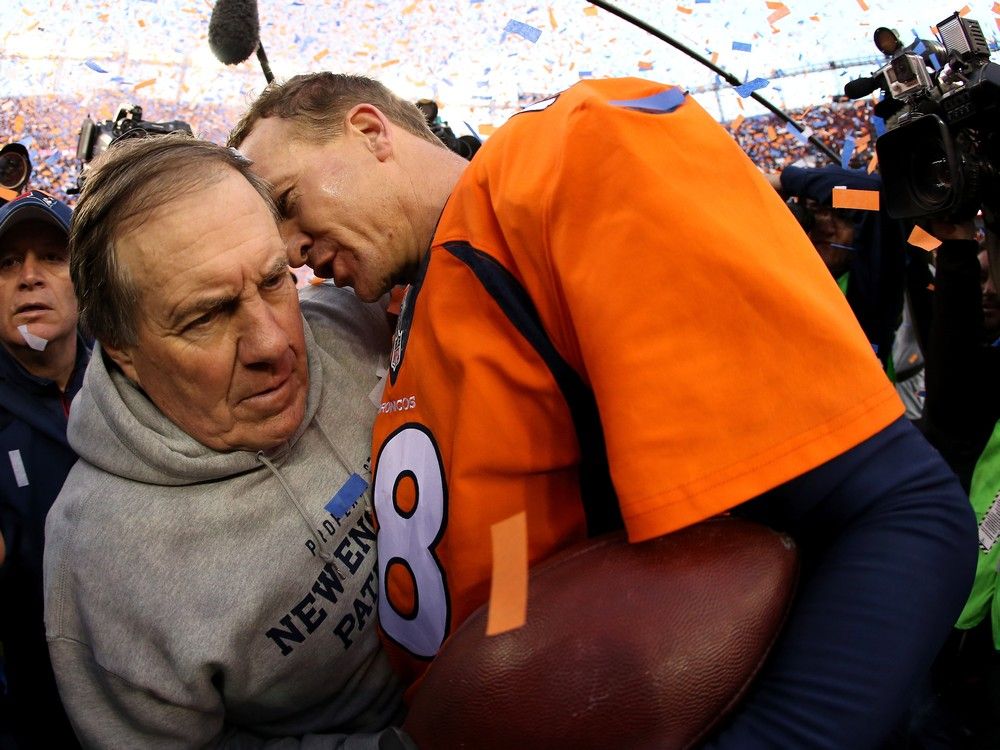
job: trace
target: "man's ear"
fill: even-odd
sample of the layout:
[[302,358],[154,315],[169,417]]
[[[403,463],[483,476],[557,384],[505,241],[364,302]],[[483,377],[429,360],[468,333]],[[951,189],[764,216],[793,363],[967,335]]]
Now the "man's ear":
[[382,162],[392,154],[392,140],[395,128],[381,111],[372,104],[357,104],[347,112],[346,119],[348,127],[363,136],[367,141],[372,153]]
[[103,342],[101,342],[102,349],[121,370],[127,378],[137,385],[141,385],[134,363],[130,348],[119,349]]

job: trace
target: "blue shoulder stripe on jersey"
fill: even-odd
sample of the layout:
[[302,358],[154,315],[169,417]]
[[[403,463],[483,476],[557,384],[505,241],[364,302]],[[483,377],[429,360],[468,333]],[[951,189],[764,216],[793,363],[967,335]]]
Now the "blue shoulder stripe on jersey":
[[610,100],[609,104],[625,108],[656,114],[673,112],[684,103],[686,96],[684,92],[678,88],[674,87],[644,98],[629,100]]

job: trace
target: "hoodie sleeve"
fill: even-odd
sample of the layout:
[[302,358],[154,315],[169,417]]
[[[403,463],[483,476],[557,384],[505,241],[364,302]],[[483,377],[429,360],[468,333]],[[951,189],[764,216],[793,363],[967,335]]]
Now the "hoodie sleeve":
[[78,738],[85,747],[140,747],[144,748],[215,747],[231,750],[265,750],[269,748],[323,750],[415,750],[416,746],[403,731],[393,726],[377,733],[353,734],[312,734],[299,737],[265,737],[227,726],[224,721],[224,707],[220,699],[214,706],[199,707],[179,705],[144,687],[134,685],[99,666],[87,645],[68,638],[53,638],[49,644],[50,654],[59,683],[60,693]]

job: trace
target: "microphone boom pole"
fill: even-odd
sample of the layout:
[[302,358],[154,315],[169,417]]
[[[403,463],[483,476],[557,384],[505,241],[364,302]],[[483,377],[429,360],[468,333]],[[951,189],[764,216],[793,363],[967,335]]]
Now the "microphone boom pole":
[[274,76],[271,70],[262,42],[259,42],[256,50],[256,56],[259,62],[268,85],[274,81]]
[[[626,21],[674,47],[713,71],[727,82],[734,86],[738,86],[742,84],[740,80],[690,48],[661,31],[604,0],[587,0],[592,4]],[[764,107],[800,132],[804,132],[806,128],[801,127],[786,113],[755,92],[751,92],[750,96]],[[840,159],[833,150],[811,133],[808,137],[808,141],[836,164],[840,164]]]

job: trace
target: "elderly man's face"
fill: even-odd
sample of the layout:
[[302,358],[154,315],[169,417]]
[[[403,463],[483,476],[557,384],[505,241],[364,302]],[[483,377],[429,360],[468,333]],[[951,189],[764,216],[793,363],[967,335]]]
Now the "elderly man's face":
[[128,377],[136,382],[167,417],[199,442],[218,451],[270,449],[289,439],[303,420],[308,384],[308,365],[296,290],[289,276],[284,245],[265,202],[242,176],[228,168],[220,182],[175,197],[117,242],[118,254],[138,288],[138,344],[109,352]]
[[23,349],[28,346],[20,329],[24,325],[29,333],[50,342],[75,337],[78,314],[77,303],[68,269],[67,240],[66,233],[43,221],[26,220],[12,227],[0,240],[0,341],[9,349]]

